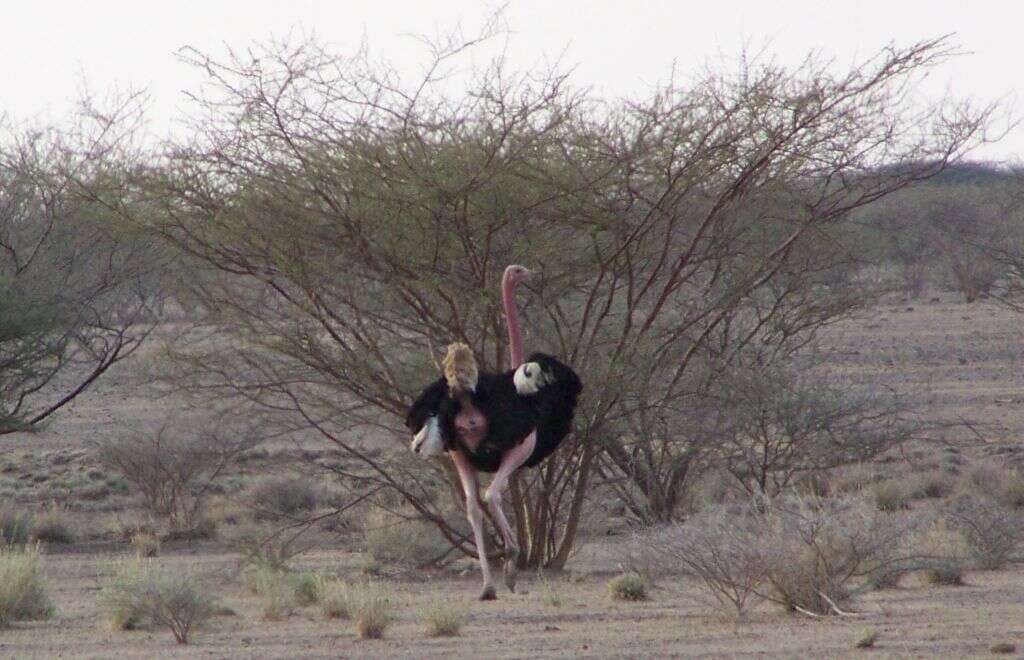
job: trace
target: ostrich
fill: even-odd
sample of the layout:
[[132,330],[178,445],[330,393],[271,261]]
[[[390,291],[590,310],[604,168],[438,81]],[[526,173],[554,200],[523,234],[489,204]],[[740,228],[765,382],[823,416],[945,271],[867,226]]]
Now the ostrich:
[[414,403],[406,419],[406,426],[415,434],[410,448],[423,456],[448,452],[458,473],[466,501],[466,512],[474,533],[484,582],[480,600],[493,600],[496,595],[483,543],[483,513],[478,500],[477,471],[495,474],[483,497],[507,549],[504,567],[505,584],[514,591],[519,550],[515,537],[502,508],[502,497],[511,476],[518,468],[536,466],[555,450],[570,430],[573,414],[582,386],[578,377],[570,368],[549,355],[534,352],[525,364],[514,290],[531,273],[522,266],[512,265],[505,270],[502,281],[502,294],[509,338],[511,370],[500,374],[478,373],[472,353],[464,344],[451,345],[444,362],[445,375],[425,389]]

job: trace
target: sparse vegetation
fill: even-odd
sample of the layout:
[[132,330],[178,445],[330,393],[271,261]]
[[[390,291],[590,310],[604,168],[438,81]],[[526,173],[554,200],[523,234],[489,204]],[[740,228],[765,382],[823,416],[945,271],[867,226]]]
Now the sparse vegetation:
[[877,630],[870,628],[864,630],[862,635],[855,645],[855,647],[865,649],[870,648],[874,648],[875,644],[880,636]]
[[875,503],[879,511],[890,512],[899,511],[910,507],[910,495],[907,484],[904,481],[896,479],[890,479],[877,483],[873,488],[873,495]]
[[221,538],[227,547],[243,556],[245,560],[257,566],[265,566],[278,570],[284,570],[293,558],[309,550],[314,544],[307,534],[309,528],[280,528],[268,523],[260,523],[252,521],[246,521],[234,526],[230,526],[221,531]]
[[30,545],[17,547],[13,546],[0,547],[0,626],[5,626],[16,621],[47,619],[52,615],[54,609],[44,580],[38,547]]
[[216,481],[235,458],[254,444],[249,434],[224,422],[221,417],[213,416],[203,424],[190,428],[163,426],[156,434],[135,434],[103,441],[98,447],[97,458],[105,468],[114,471],[133,486],[143,497],[150,511],[166,522],[170,534],[191,535],[204,524],[203,509]]
[[161,542],[159,537],[150,531],[139,530],[132,535],[130,542],[137,554],[139,558],[149,558],[158,556],[161,548]]
[[609,595],[613,600],[632,601],[641,601],[647,599],[647,584],[643,577],[636,573],[625,573],[611,580],[608,585],[608,591]]
[[113,629],[126,630],[150,626],[157,626],[169,629],[179,644],[186,644],[195,628],[201,625],[216,612],[216,603],[209,593],[209,585],[189,571],[176,568],[158,566],[150,560],[135,560],[122,562],[116,569],[115,574],[102,589],[98,601]]
[[925,564],[924,576],[927,582],[936,585],[961,585],[968,565],[970,551],[963,536],[959,531],[950,528],[943,519],[939,519],[921,533],[915,544],[917,553]]
[[428,635],[432,637],[451,637],[459,635],[461,629],[465,621],[467,613],[463,607],[449,600],[433,599],[423,608],[421,615]]
[[364,527],[364,539],[367,553],[370,560],[376,564],[407,566],[415,566],[428,563],[443,556],[450,547],[434,526],[419,520],[409,520],[377,512],[367,517]]
[[391,621],[391,604],[389,598],[382,588],[373,583],[360,585],[350,588],[350,615],[354,622],[357,635],[362,639],[379,639],[383,637]]
[[557,608],[561,607],[563,603],[563,598],[560,591],[550,578],[543,572],[539,575],[538,584],[540,590],[542,602],[548,607]]
[[257,520],[276,520],[280,518],[294,518],[298,515],[308,513],[316,509],[318,498],[316,489],[308,479],[290,478],[270,478],[258,482],[251,491]]
[[75,537],[64,510],[55,505],[51,505],[40,515],[36,517],[32,529],[32,536],[35,540],[45,543],[58,545],[74,543]]
[[966,542],[972,567],[985,570],[994,570],[1002,568],[1018,551],[1024,538],[1024,517],[1014,510],[1008,509],[999,502],[987,498],[967,495],[961,495],[948,505],[945,513],[951,527],[959,532]]
[[11,502],[0,503],[0,546],[6,545],[11,546],[24,546],[30,539],[35,517],[19,508]]
[[348,584],[338,578],[322,578],[316,582],[316,601],[319,605],[321,613],[325,619],[347,619],[351,617],[352,599]]

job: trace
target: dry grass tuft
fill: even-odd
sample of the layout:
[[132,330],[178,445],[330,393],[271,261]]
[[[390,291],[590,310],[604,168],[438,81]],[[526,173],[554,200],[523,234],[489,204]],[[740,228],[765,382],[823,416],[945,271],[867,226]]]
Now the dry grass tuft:
[[352,600],[349,586],[342,580],[335,578],[321,578],[316,585],[316,601],[319,605],[322,614],[325,619],[347,619],[351,617]]
[[54,505],[47,508],[45,512],[36,518],[32,533],[34,539],[41,542],[51,544],[72,544],[76,539],[69,522],[67,513],[62,509]]
[[888,512],[894,512],[910,508],[910,493],[906,484],[902,481],[894,479],[890,479],[876,484],[873,488],[873,496],[875,504],[879,511]]
[[356,632],[361,639],[378,639],[383,638],[385,632],[391,621],[390,608],[390,601],[385,592],[377,585],[371,583],[355,587],[350,590],[351,615],[355,622]]
[[628,601],[642,601],[647,599],[647,582],[642,576],[634,572],[630,572],[621,575],[611,580],[608,584],[608,589],[609,595],[613,600]]
[[18,546],[0,547],[0,627],[15,621],[48,619],[52,615],[53,607],[47,592],[39,557],[38,546]]
[[869,628],[864,630],[862,635],[855,645],[856,648],[863,648],[861,649],[873,648],[879,637],[878,631],[874,629]]
[[161,543],[160,538],[152,532],[140,530],[132,535],[130,542],[136,553],[139,558],[151,558],[160,555]]
[[30,539],[34,520],[32,515],[21,511],[11,503],[0,504],[0,545],[17,546],[24,546]]
[[423,608],[422,615],[428,635],[432,637],[449,637],[458,636],[467,616],[466,609],[450,600],[434,599]]
[[924,578],[928,583],[936,585],[963,585],[963,576],[967,568],[970,550],[962,534],[948,525],[945,520],[940,519],[920,534],[916,542],[917,553],[924,558],[925,565]]

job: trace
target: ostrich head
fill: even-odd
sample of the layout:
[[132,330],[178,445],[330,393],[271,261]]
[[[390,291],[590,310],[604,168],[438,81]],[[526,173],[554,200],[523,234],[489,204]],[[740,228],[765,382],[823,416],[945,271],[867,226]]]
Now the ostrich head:
[[532,275],[531,271],[525,267],[517,264],[512,264],[507,267],[504,272],[502,281],[503,287],[515,287]]

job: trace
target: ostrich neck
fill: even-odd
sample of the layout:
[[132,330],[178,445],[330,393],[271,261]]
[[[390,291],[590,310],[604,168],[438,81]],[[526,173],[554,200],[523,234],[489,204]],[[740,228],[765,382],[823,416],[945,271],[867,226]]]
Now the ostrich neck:
[[510,281],[505,281],[502,285],[502,294],[508,334],[511,369],[516,369],[523,363],[523,348],[522,337],[518,319],[518,311],[515,296],[516,284]]

